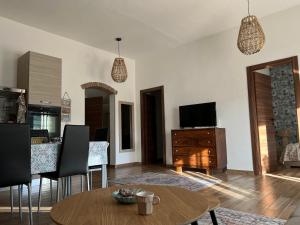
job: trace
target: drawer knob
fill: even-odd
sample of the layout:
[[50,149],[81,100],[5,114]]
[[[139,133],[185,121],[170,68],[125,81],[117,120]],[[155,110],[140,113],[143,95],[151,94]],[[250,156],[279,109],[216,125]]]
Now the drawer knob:
[[178,149],[176,149],[176,152],[178,152]]
[[211,143],[211,141],[208,141],[208,143]]
[[178,134],[174,133],[175,136]]
[[211,132],[207,132],[208,136],[210,133]]

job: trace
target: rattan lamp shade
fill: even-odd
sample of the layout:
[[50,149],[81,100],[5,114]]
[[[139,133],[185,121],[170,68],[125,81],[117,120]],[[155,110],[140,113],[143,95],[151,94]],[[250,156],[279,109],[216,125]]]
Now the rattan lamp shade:
[[115,82],[121,83],[126,81],[127,77],[127,69],[123,58],[117,57],[119,58],[115,58],[112,68],[111,74],[112,78]]
[[263,47],[265,43],[265,35],[262,28],[257,19],[256,16],[250,15],[242,19],[238,38],[237,44],[240,51],[245,54],[248,55],[254,54],[260,51]]

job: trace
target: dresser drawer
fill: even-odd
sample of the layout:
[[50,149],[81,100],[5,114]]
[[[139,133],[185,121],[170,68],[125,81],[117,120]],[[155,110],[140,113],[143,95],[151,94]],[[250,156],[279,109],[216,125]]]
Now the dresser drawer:
[[198,130],[173,130],[172,133],[173,138],[178,136],[179,137],[193,137],[193,136],[198,138],[201,137],[215,137],[215,130],[213,129],[200,129]]
[[197,157],[196,155],[189,156],[177,155],[179,156],[175,156],[173,161],[175,166],[184,166],[201,167],[208,167],[212,168],[216,167],[217,164],[216,159],[215,157],[204,157],[206,156],[201,157]]
[[213,147],[215,146],[215,142],[213,138],[209,137],[182,137],[177,136],[173,138],[173,146],[191,146],[208,147]]
[[214,148],[200,147],[174,147],[173,153],[175,156],[180,155],[196,155],[197,157],[201,157],[206,156],[204,157],[211,156],[216,156],[216,150]]

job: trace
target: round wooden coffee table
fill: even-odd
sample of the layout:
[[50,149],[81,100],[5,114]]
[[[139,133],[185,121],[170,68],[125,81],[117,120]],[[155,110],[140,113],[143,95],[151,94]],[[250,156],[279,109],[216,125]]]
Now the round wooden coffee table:
[[[212,205],[200,192],[192,192],[181,188],[165,186],[149,185],[129,185],[132,187],[154,192],[161,199],[160,204],[154,206],[153,214],[148,216],[142,216],[137,213],[137,204],[129,205],[119,204],[112,198],[111,193],[119,188],[117,187],[112,187],[104,189],[99,189],[74,195],[58,203],[52,208],[50,216],[55,223],[61,225],[145,225],[163,225],[186,224],[194,222],[204,214],[212,209]],[[216,207],[215,203],[213,207]]]

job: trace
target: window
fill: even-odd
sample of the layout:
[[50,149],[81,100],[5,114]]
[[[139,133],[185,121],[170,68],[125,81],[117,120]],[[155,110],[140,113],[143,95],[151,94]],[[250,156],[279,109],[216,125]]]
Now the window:
[[121,101],[119,105],[120,107],[120,150],[123,151],[133,151],[134,149],[134,140],[133,135],[134,137],[133,130],[133,103],[122,102]]

